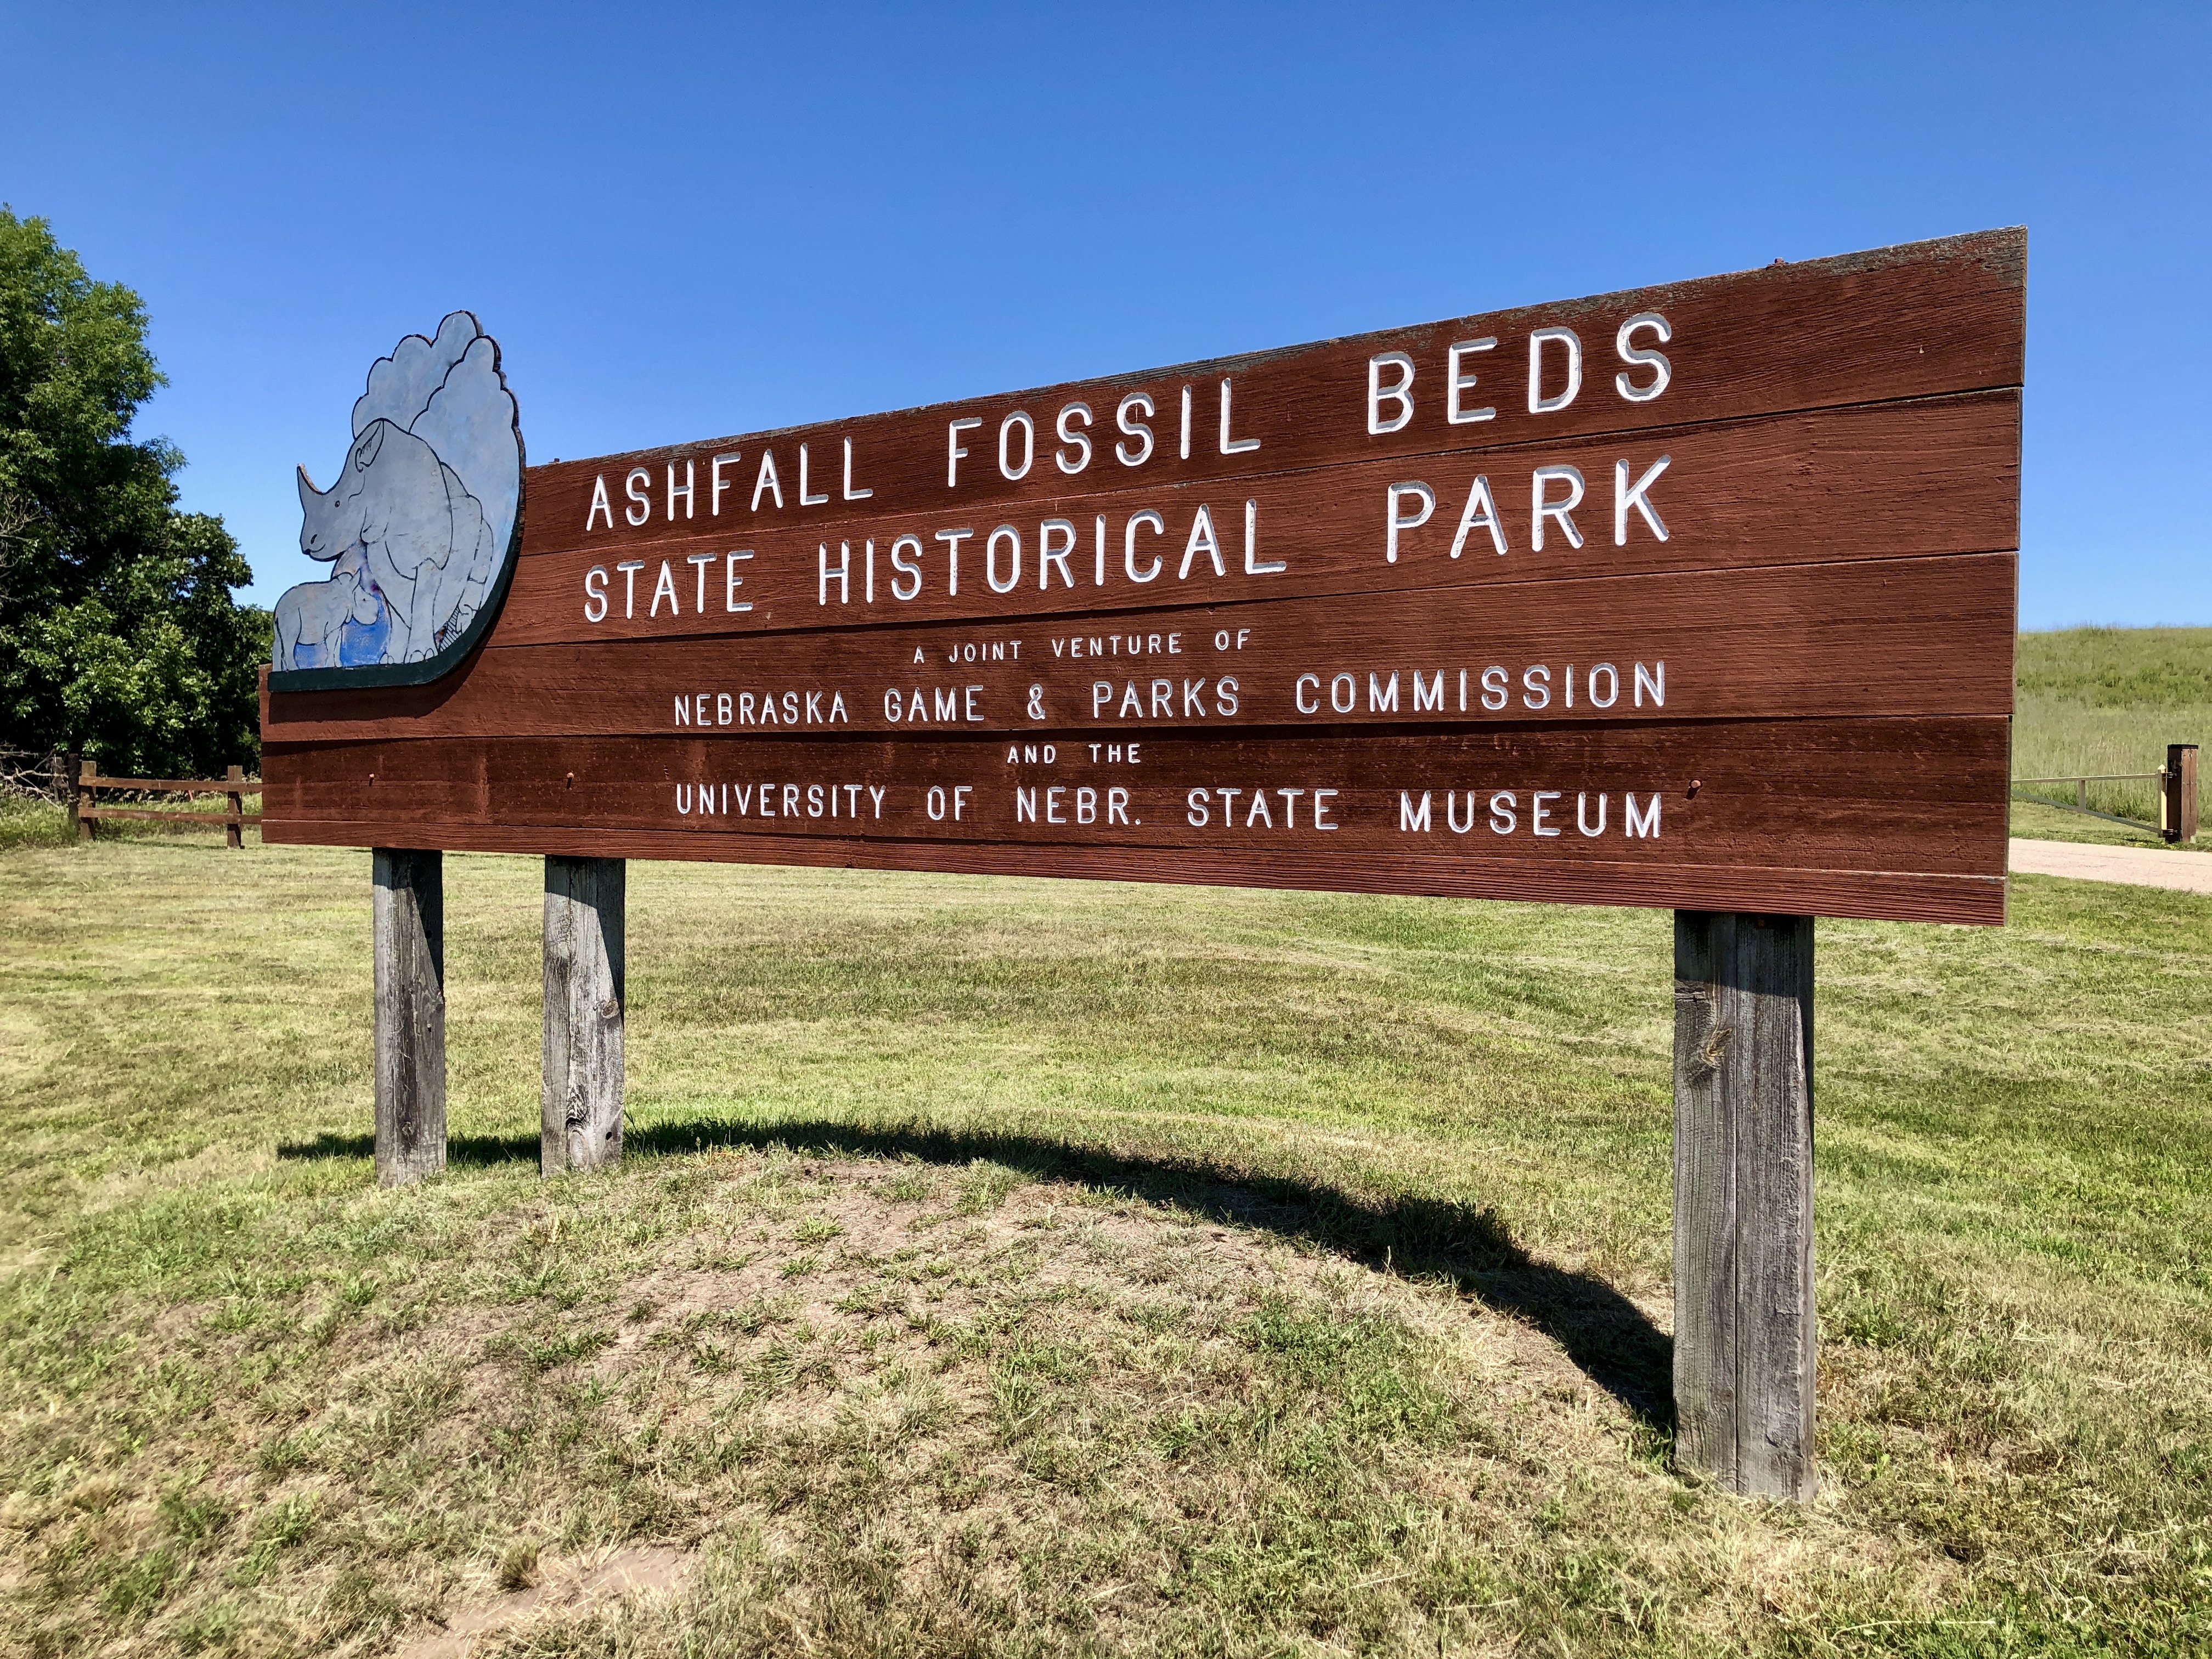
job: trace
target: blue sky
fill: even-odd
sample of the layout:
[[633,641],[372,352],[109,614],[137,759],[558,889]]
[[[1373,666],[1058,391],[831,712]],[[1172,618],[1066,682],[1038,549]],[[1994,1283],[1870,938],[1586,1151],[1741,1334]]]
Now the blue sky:
[[141,290],[170,386],[143,422],[185,450],[187,504],[225,515],[256,568],[258,599],[320,571],[298,556],[292,465],[331,471],[369,361],[463,305],[501,337],[532,458],[571,457],[945,399],[2008,223],[2031,230],[2022,622],[2212,623],[2212,6],[957,8],[67,6],[0,3],[0,201],[47,219],[94,271]]

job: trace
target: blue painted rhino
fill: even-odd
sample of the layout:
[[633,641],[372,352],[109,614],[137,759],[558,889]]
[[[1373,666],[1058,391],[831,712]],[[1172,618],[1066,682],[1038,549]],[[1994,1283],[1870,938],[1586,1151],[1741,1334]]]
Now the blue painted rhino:
[[422,661],[459,638],[479,614],[510,550],[520,506],[522,457],[514,402],[500,370],[497,347],[468,312],[448,314],[434,337],[410,336],[371,368],[367,391],[353,409],[354,436],[338,477],[328,489],[316,489],[303,466],[297,471],[303,554],[334,566],[331,580],[295,586],[277,601],[274,665],[280,671]]
[[326,561],[358,551],[368,581],[382,598],[391,617],[391,635],[383,659],[404,662],[429,656],[461,632],[481,604],[496,560],[481,505],[427,442],[386,419],[376,419],[356,439],[338,479],[326,490],[317,490],[302,467],[296,480],[304,515],[300,547],[307,556]]
[[368,577],[364,556],[357,548],[339,554],[330,580],[295,586],[280,599],[275,609],[276,662],[300,668],[324,668],[380,660],[389,635],[388,610]]

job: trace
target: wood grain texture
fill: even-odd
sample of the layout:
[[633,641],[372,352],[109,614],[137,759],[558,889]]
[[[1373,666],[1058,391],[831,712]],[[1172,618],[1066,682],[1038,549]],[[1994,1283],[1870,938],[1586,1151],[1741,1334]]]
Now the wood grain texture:
[[[705,516],[711,457],[737,452],[744,460],[724,474],[747,504],[744,520],[763,526],[812,525],[844,505],[843,441],[854,442],[854,485],[889,511],[945,501],[980,508],[1038,501],[1069,483],[1053,459],[1058,411],[1078,400],[1091,408],[1094,455],[1078,483],[1112,475],[1214,479],[1345,462],[1423,455],[1468,446],[1636,430],[1662,425],[2019,386],[2023,376],[2026,234],[2012,228],[1915,244],[911,410],[532,468],[526,553],[580,539],[595,479],[605,475],[617,501],[617,544],[666,530],[666,466],[694,464],[694,512]],[[1616,390],[1615,331],[1626,319],[1650,311],[1668,318],[1672,381],[1652,402],[1628,402]],[[1584,346],[1584,389],[1571,405],[1553,414],[1528,412],[1528,341],[1532,330],[1572,327]],[[1415,362],[1414,417],[1401,430],[1370,435],[1365,416],[1370,358],[1402,351]],[[1479,379],[1463,406],[1495,408],[1494,421],[1454,426],[1447,419],[1443,381],[1448,346],[1488,337],[1499,344],[1464,362]],[[1154,457],[1134,469],[1113,459],[1115,408],[1132,393],[1153,400]],[[1027,477],[1010,482],[997,468],[998,428],[1016,410],[1030,413],[1038,441]],[[623,475],[641,465],[652,475],[653,518],[640,527],[620,523]],[[1259,449],[1224,455],[1218,444],[1218,386],[1232,379],[1234,434],[1261,439]],[[775,451],[785,506],[749,511],[759,457]],[[949,420],[981,420],[966,435],[958,488],[946,487]],[[799,504],[798,447],[809,446],[811,492],[829,498],[818,507]],[[1191,455],[1181,456],[1180,396],[1188,384],[1194,398]]]
[[545,860],[541,1172],[545,1175],[605,1168],[621,1159],[624,1085],[626,866],[622,858],[550,856]]
[[[1066,743],[1055,765],[1008,763],[1009,741],[629,738],[273,746],[264,752],[265,841],[399,840],[434,825],[449,846],[532,852],[976,869],[1157,878],[1186,856],[1197,873],[1164,878],[1369,890],[1398,866],[1403,891],[1470,891],[1471,872],[1531,882],[1528,896],[1651,894],[1711,893],[1711,872],[1835,870],[1841,884],[1790,885],[1809,913],[1893,915],[1886,890],[1916,917],[1989,921],[2001,915],[2007,722],[1988,716],[1910,720],[1703,722],[1281,738],[1148,738],[1136,766],[1093,763],[1089,738]],[[1630,834],[1626,796],[1654,833]],[[1491,809],[1499,791],[1511,795],[1508,828]],[[1970,878],[1899,888],[1894,877]]]
[[[2016,549],[2020,396],[2010,391],[1912,403],[1778,416],[1656,432],[1635,444],[1584,438],[1424,464],[1361,462],[1246,479],[1232,489],[1170,481],[1093,495],[1055,491],[1018,514],[937,504],[900,511],[887,501],[811,526],[782,528],[701,526],[685,534],[526,552],[489,642],[493,647],[568,640],[719,635],[965,618],[981,621],[1156,606],[1635,574]],[[1572,465],[1584,477],[1583,503],[1571,513],[1579,548],[1556,519],[1546,520],[1544,548],[1534,546],[1534,468]],[[1396,561],[1389,561],[1389,488],[1415,480],[1434,490],[1436,507],[1426,523],[1399,532]],[[1646,491],[1667,538],[1632,509],[1615,541],[1616,462],[1626,461],[1632,486],[1664,457],[1668,465]],[[1476,526],[1457,559],[1451,555],[1476,477],[1486,478],[1507,552]],[[988,540],[1002,523],[1021,536],[1020,578],[1004,593],[991,589]],[[1045,569],[1038,550],[1048,517],[1073,526],[1075,544],[1064,566]],[[907,534],[920,539],[919,578],[901,575],[890,562],[894,542]],[[1206,552],[1187,560],[1202,506],[1221,550],[1220,570]],[[1246,502],[1253,506],[1255,562],[1287,567],[1260,575],[1245,570]],[[592,623],[586,578],[605,572],[607,615]],[[1148,510],[1159,517],[1136,530],[1134,569],[1150,580],[1131,580],[1130,520]],[[955,556],[939,532],[969,531]],[[1106,519],[1103,582],[1097,552],[1100,515]],[[848,582],[822,577],[850,557]],[[1014,564],[1009,546],[998,561],[1002,582]]]
[[1813,1276],[1813,1050],[1814,925],[1810,917],[1679,910],[1675,919],[1674,1389],[1678,1415],[1677,1461],[1741,1494],[1808,1500],[1814,1492],[1815,1325]]
[[[1519,584],[1155,610],[981,629],[963,623],[722,639],[599,641],[486,651],[465,674],[426,688],[314,693],[273,699],[263,727],[269,741],[292,743],[374,738],[675,732],[680,696],[687,725],[757,734],[912,731],[915,693],[931,727],[939,691],[958,688],[959,729],[1013,732],[1091,728],[1138,737],[1163,726],[1244,729],[1435,723],[1492,724],[1530,717],[1540,694],[1522,682],[1531,665],[1545,665],[1544,715],[1569,721],[1802,715],[2009,713],[2016,556],[1993,554]],[[1164,673],[1175,685],[1172,716],[1153,718],[1150,681]],[[1638,690],[1636,663],[1664,666],[1663,703]],[[1504,669],[1504,707],[1486,708],[1482,675]],[[1589,678],[1599,663],[1614,664],[1620,695],[1601,676],[1595,705]],[[1442,706],[1417,708],[1415,672]],[[1139,684],[1142,714],[1127,713],[1126,685]],[[1030,717],[1032,686],[1041,686],[1045,722]],[[1577,668],[1576,702],[1567,704],[1565,669]],[[1352,675],[1352,708],[1345,710],[1341,673]],[[902,718],[888,719],[886,696],[896,691]]]
[[372,853],[375,1168],[380,1185],[401,1185],[443,1171],[447,1154],[445,1013],[442,942],[442,853],[377,844]]
[[[531,835],[532,847],[588,857],[615,848],[626,857],[678,861],[759,862],[796,866],[1267,888],[1653,908],[1740,908],[1778,892],[1820,916],[2001,926],[2006,911],[2004,878],[1880,870],[1836,870],[1800,865],[1662,866],[1597,862],[1549,866],[1528,860],[1285,853],[1257,867],[1250,860],[1199,848],[1067,848],[1036,844],[872,842],[798,836],[781,840],[767,859],[758,841],[663,831],[549,830]],[[453,850],[501,853],[518,850],[512,831],[459,825],[449,832]],[[305,844],[368,844],[373,825],[318,824],[312,834],[291,838]]]
[[[1594,856],[1625,839],[1618,795],[1663,796],[1662,830],[1622,854],[1773,862],[1780,848],[1873,866],[1996,875],[2004,866],[2006,722],[1988,716],[1887,720],[1670,722],[1639,726],[1502,727],[1481,732],[1282,738],[1167,736],[1146,740],[1134,765],[1091,757],[1091,739],[1065,741],[1053,764],[1010,760],[1010,741],[698,738],[518,738],[314,746],[272,758],[264,799],[266,823],[360,817],[400,825],[477,822],[526,836],[535,828],[660,828],[771,842],[797,835],[945,842],[1002,839],[1059,845],[1236,846],[1256,860],[1294,837],[1341,849],[1557,842],[1547,857]],[[1525,798],[1513,830],[1452,832],[1443,796],[1559,791],[1570,812],[1577,792],[1615,798],[1603,835],[1532,834]],[[1288,813],[1276,796],[1285,788],[1332,791],[1323,829],[1302,801]],[[1403,796],[1431,794],[1431,828],[1417,834],[1400,829]],[[1216,790],[1242,790],[1227,823]],[[1104,799],[1115,788],[1126,793],[1127,822]],[[1266,791],[1267,816],[1253,822],[1255,791]],[[1077,791],[1100,797],[1086,823]]]

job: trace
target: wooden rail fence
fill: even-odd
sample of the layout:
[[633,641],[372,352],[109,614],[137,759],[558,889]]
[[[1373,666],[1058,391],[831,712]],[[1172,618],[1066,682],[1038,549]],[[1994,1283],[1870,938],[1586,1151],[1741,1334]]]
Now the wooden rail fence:
[[[2014,792],[2031,786],[2072,785],[2075,799],[2072,804],[2032,796],[2031,799],[2113,822],[2156,829],[2168,842],[2194,840],[2199,830],[2197,762],[2197,744],[2169,744],[2166,765],[2155,772],[2112,775],[2071,775],[2013,779]],[[2091,809],[2087,803],[2088,782],[2148,781],[2154,783],[2159,804],[2159,823],[2154,826],[2142,824],[2140,821]]]
[[[83,761],[76,777],[69,781],[66,801],[70,820],[81,841],[94,839],[97,821],[103,818],[134,818],[174,822],[222,823],[228,848],[243,848],[243,826],[261,823],[261,814],[244,812],[243,796],[259,790],[259,780],[247,778],[241,765],[230,764],[224,780],[161,780],[100,776],[95,761]],[[191,795],[221,794],[226,797],[226,810],[220,811],[181,811],[158,808],[100,805],[94,796],[100,789]]]

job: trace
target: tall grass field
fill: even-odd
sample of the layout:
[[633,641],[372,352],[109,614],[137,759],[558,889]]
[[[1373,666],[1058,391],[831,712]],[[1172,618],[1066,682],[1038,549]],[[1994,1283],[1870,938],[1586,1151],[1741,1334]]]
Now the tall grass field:
[[[2021,635],[2017,657],[2013,773],[2016,778],[2154,772],[2164,764],[2168,744],[2212,744],[2212,628],[2080,628]],[[2096,811],[2154,825],[2160,820],[2153,782],[2089,784],[2088,805]],[[2021,799],[2075,799],[2070,785],[2018,790]],[[2208,769],[2199,765],[2200,822]],[[2076,817],[2071,823],[2086,829],[2091,821]]]
[[[2020,876],[2005,928],[1820,922],[1816,1201],[1820,1496],[1804,1507],[1739,1501],[1671,1466],[1671,927],[1664,912],[637,862],[629,869],[626,1155],[613,1172],[538,1176],[542,867],[532,859],[448,855],[445,933],[452,1164],[444,1176],[396,1191],[374,1182],[368,854],[221,843],[220,830],[149,830],[76,845],[21,814],[0,878],[0,1656],[328,1655],[502,1659],[730,1655],[2179,1655],[2212,1652],[2212,898]],[[2025,645],[2022,685],[2094,714],[2111,657]],[[2125,712],[2163,744],[2197,696]],[[2200,634],[2124,660],[2202,661]]]

